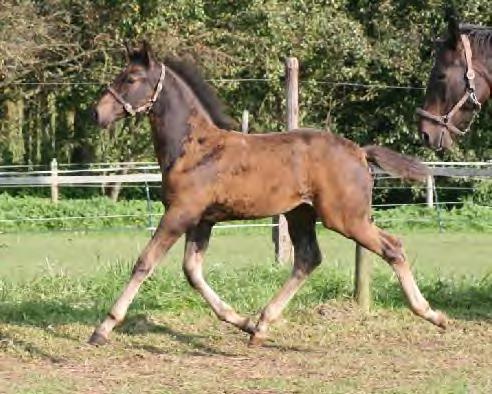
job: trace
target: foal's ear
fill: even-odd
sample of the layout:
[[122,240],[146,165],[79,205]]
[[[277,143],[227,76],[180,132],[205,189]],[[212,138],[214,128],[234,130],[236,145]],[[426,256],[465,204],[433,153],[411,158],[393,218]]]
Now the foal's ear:
[[449,5],[445,11],[446,20],[448,24],[448,33],[449,35],[448,42],[452,49],[456,49],[460,40],[460,34],[461,34],[460,30],[459,17],[453,5]]
[[144,64],[148,67],[149,67],[154,63],[154,59],[153,52],[151,46],[147,40],[143,40],[142,45],[142,52]]

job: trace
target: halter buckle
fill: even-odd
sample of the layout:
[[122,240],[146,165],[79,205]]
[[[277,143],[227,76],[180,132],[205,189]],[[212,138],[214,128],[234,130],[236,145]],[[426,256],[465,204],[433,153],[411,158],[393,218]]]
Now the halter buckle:
[[135,112],[132,106],[132,105],[127,102],[123,102],[125,103],[122,103],[124,108],[126,112],[132,116],[136,115],[135,114]]
[[481,108],[481,104],[476,95],[476,92],[473,90],[470,94],[470,98],[472,101],[472,102],[478,109],[479,111]]

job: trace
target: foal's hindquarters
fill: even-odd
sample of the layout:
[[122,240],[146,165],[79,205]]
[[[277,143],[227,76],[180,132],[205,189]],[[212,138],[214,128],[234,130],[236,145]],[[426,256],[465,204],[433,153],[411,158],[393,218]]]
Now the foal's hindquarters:
[[[280,290],[263,310],[255,329],[250,338],[250,345],[262,344],[266,336],[268,325],[280,316],[282,310],[314,269],[321,261],[321,255],[316,238],[315,221],[318,216],[326,228],[333,230],[355,241],[384,259],[394,270],[411,309],[417,315],[442,328],[446,327],[446,318],[444,314],[431,308],[417,286],[399,239],[377,227],[371,219],[372,179],[363,150],[349,141],[339,139],[333,135],[327,138],[334,138],[329,146],[325,146],[321,143],[311,156],[309,172],[312,185],[312,200],[309,204],[305,203],[286,213],[289,232],[294,248],[294,264],[291,276]],[[339,148],[334,150],[333,145]]]
[[[251,345],[261,344],[266,337],[269,324],[278,318],[287,304],[321,260],[315,229],[316,218],[320,218],[324,226],[352,239],[385,259],[395,271],[412,312],[443,328],[446,320],[442,313],[432,310],[419,290],[411,272],[400,241],[377,227],[370,219],[372,182],[365,151],[349,141],[328,133],[302,131],[258,136],[212,130],[202,133],[194,132],[184,147],[184,153],[165,178],[168,208],[151,240],[137,261],[131,279],[105,320],[95,331],[90,340],[94,344],[104,343],[114,326],[121,321],[144,279],[150,275],[158,261],[182,234],[187,234],[183,267],[187,280],[204,298],[218,317],[250,334]],[[291,276],[261,312],[259,320],[255,325],[249,318],[240,315],[220,298],[205,280],[202,270],[203,260],[213,224],[219,221],[234,218],[270,216],[285,212],[294,249],[294,263]],[[203,126],[191,124],[194,131]]]

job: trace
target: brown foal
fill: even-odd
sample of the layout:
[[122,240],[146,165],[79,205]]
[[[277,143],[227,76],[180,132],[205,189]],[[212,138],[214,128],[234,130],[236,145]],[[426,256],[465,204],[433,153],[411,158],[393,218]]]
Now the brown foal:
[[[290,132],[249,135],[231,131],[231,120],[222,113],[221,105],[213,91],[193,67],[183,62],[169,61],[161,65],[154,58],[145,43],[143,48],[129,53],[130,61],[95,107],[96,122],[105,127],[125,115],[148,111],[153,131],[154,148],[162,171],[162,189],[165,212],[154,235],[138,259],[129,282],[105,319],[89,339],[91,344],[104,344],[114,327],[122,321],[142,282],[151,274],[159,260],[182,235],[186,234],[183,268],[189,282],[209,304],[219,319],[230,323],[250,334],[250,344],[261,344],[266,337],[269,324],[279,317],[283,309],[309,275],[322,261],[316,237],[315,222],[319,216],[324,226],[358,242],[386,260],[396,273],[413,313],[443,328],[447,319],[442,313],[432,310],[418,288],[404,254],[401,242],[395,237],[378,228],[371,220],[372,179],[367,160],[377,163],[388,171],[409,178],[420,179],[426,175],[426,167],[415,160],[384,148],[374,146],[361,148],[352,142],[326,131],[301,129]],[[263,310],[257,324],[239,314],[215,293],[203,276],[202,265],[213,225],[225,220],[268,217],[285,213],[295,253],[292,275]]]

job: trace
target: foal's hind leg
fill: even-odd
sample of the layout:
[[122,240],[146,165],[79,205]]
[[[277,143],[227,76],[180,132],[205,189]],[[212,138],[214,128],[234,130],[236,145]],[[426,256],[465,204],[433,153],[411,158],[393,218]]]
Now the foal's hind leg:
[[372,223],[368,221],[354,228],[350,235],[352,238],[368,249],[379,255],[388,262],[393,269],[399,281],[411,309],[415,314],[442,328],[446,327],[446,318],[444,314],[439,311],[434,311],[421,293],[411,272],[410,267],[403,250],[402,244],[396,237],[391,235],[380,229]]
[[308,205],[303,205],[286,214],[289,232],[294,248],[294,266],[291,276],[279,291],[266,306],[262,312],[255,331],[250,338],[250,345],[261,345],[267,336],[268,325],[279,317],[288,303],[305,281],[310,273],[321,263],[321,255],[316,238],[315,227],[315,213],[312,207]]
[[220,298],[208,284],[204,279],[202,267],[203,263],[203,257],[207,249],[212,225],[202,221],[198,226],[187,232],[186,237],[185,254],[183,264],[183,269],[187,279],[191,286],[197,290],[208,303],[220,320],[230,323],[244,331],[250,333],[254,332],[255,327],[251,320],[241,316],[234,311],[232,307],[225,303]]
[[129,306],[136,295],[142,283],[153,271],[161,256],[166,253],[169,249],[186,230],[193,221],[192,218],[188,212],[171,208],[163,217],[154,235],[145,248],[139,257],[135,265],[129,282],[115,303],[105,319],[93,333],[89,340],[89,344],[98,345],[106,343],[109,335],[113,328],[123,320],[125,316]]

